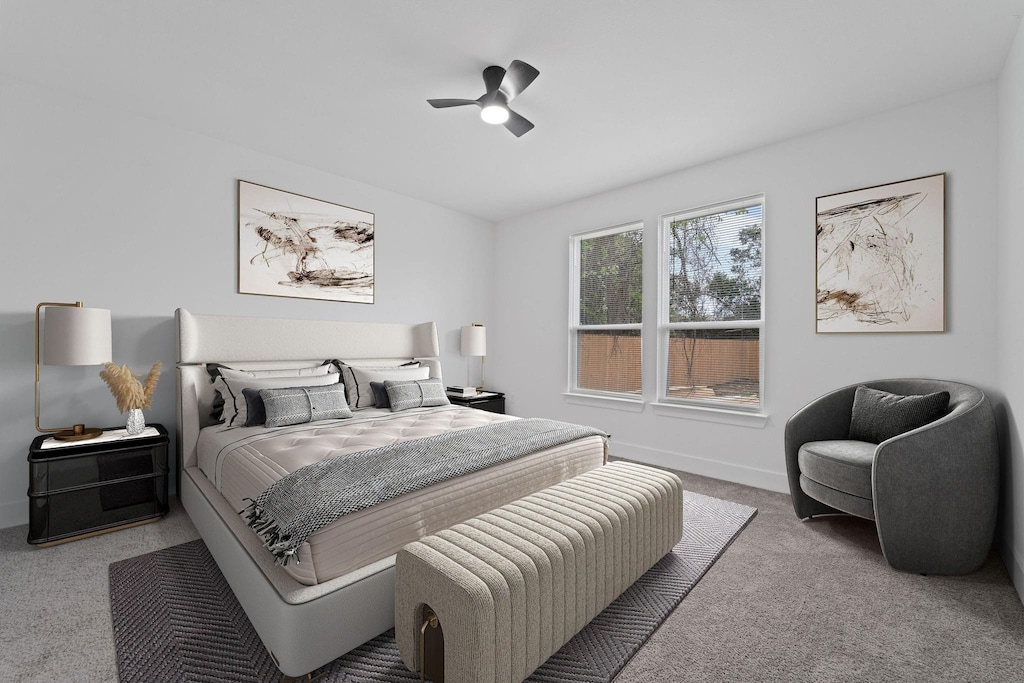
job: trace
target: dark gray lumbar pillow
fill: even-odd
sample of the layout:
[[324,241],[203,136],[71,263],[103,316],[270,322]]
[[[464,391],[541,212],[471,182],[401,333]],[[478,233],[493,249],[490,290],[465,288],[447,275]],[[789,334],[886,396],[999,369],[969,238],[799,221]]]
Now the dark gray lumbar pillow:
[[264,403],[266,418],[265,423],[266,427],[278,427],[328,419],[351,418],[352,413],[345,396],[345,386],[336,384],[325,386],[314,386],[278,389],[263,389],[258,392]]
[[950,396],[949,392],[944,391],[923,395],[899,395],[858,385],[854,398],[849,438],[855,440],[873,443],[879,443],[895,436],[912,430],[939,419],[947,413]]

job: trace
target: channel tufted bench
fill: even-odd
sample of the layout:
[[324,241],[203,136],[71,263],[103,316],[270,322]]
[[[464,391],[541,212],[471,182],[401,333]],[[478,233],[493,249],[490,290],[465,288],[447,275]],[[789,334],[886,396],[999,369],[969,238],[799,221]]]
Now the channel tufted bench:
[[443,634],[443,677],[446,683],[519,682],[527,677],[678,543],[682,534],[683,483],[672,473],[631,463],[613,462],[404,546],[396,556],[396,639],[405,665],[414,672],[422,669],[421,645],[432,613]]

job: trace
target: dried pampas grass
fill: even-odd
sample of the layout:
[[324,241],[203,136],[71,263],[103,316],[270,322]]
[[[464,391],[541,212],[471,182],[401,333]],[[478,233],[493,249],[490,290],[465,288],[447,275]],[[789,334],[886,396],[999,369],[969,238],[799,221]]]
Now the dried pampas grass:
[[118,366],[111,363],[104,364],[104,369],[100,373],[100,377],[108,386],[117,403],[118,410],[123,413],[133,409],[146,409],[151,407],[152,397],[155,390],[160,373],[162,362],[159,361],[153,365],[144,383],[139,382],[140,374],[133,373],[127,365]]

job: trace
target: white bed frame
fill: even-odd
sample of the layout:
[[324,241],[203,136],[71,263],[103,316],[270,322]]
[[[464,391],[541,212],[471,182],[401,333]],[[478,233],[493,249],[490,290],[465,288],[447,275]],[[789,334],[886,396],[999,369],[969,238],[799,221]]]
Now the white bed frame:
[[179,494],[184,506],[264,644],[283,673],[293,677],[304,676],[394,626],[394,555],[344,576],[313,586],[302,585],[273,563],[273,557],[198,468],[196,448],[200,429],[207,424],[213,397],[205,363],[218,362],[243,367],[293,366],[295,361],[320,361],[334,358],[351,361],[403,362],[416,358],[431,368],[431,377],[441,378],[436,327],[433,322],[418,324],[361,323],[202,315],[176,310],[177,331],[177,443],[179,470]]

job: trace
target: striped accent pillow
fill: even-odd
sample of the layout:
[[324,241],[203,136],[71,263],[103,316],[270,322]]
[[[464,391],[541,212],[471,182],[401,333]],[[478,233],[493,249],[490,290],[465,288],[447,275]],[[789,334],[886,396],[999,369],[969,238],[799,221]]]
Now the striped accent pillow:
[[388,395],[392,412],[397,412],[411,408],[440,406],[450,404],[446,394],[445,388],[440,378],[405,381],[386,380],[384,386]]
[[278,389],[263,389],[259,393],[263,401],[266,414],[265,427],[275,427],[306,423],[319,420],[349,418],[353,416],[345,397],[345,391],[342,385],[317,387],[301,387]]

